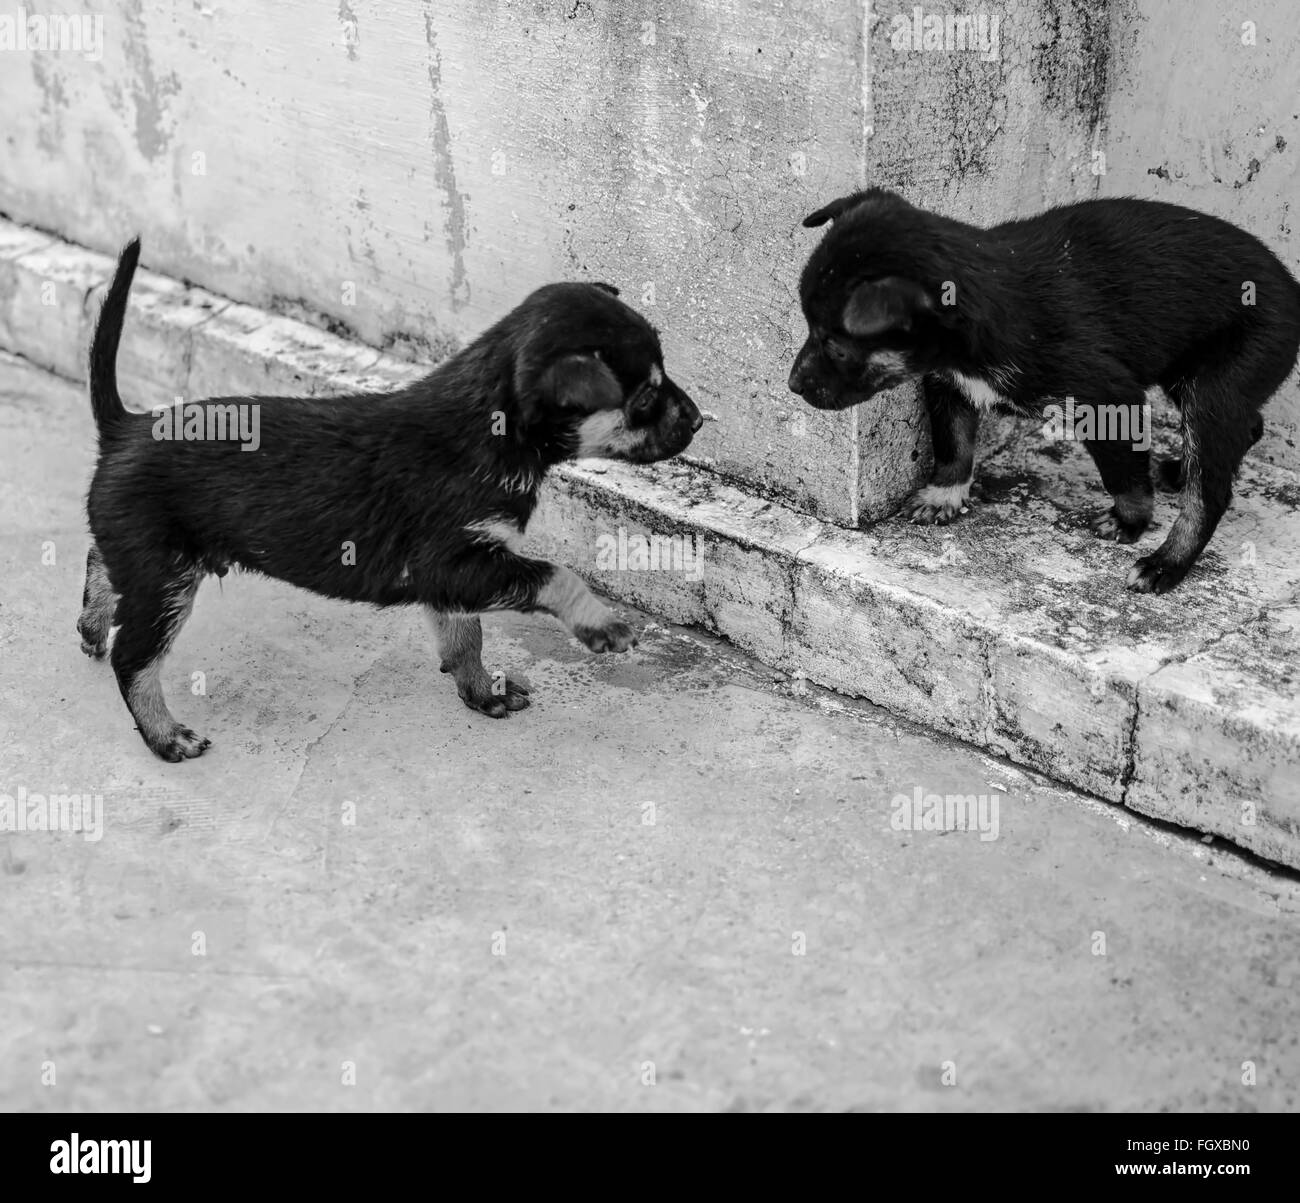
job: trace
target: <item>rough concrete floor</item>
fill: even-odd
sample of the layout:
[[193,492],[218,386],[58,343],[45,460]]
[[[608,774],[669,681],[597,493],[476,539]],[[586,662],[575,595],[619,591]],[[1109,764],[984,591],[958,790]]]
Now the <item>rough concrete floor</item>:
[[[521,668],[535,686],[535,708],[501,723],[469,714],[438,672],[417,614],[352,608],[249,577],[208,583],[164,673],[174,710],[216,743],[205,758],[173,767],[151,757],[134,732],[106,665],[83,658],[75,632],[86,540],[81,503],[92,460],[91,422],[80,389],[7,359],[0,372],[0,793],[92,791],[105,799],[103,839],[40,831],[0,835],[0,1107],[26,1109],[1157,1109],[1295,1109],[1300,1101],[1297,1019],[1300,899],[1295,876],[1270,874],[1229,849],[1166,831],[864,708],[796,688],[730,650],[654,624],[630,656],[592,658],[548,619],[487,620],[488,662]],[[1001,795],[998,837],[891,829],[891,798],[923,792]],[[1242,1086],[1243,1062],[1254,1062],[1257,1086]]]

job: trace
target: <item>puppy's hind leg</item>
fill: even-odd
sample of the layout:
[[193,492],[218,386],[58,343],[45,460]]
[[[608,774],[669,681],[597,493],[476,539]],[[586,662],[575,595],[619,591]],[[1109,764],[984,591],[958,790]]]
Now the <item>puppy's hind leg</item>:
[[1165,593],[1179,584],[1207,545],[1230,502],[1235,475],[1246,452],[1263,431],[1258,410],[1289,372],[1289,363],[1279,368],[1263,360],[1262,369],[1245,372],[1237,365],[1251,360],[1242,356],[1208,368],[1177,387],[1177,399],[1181,407],[1184,449],[1181,460],[1180,511],[1162,544],[1154,553],[1138,559],[1130,571],[1126,587],[1136,592]]
[[[1168,456],[1160,460],[1156,467],[1156,484],[1163,492],[1178,493],[1182,491],[1185,481],[1184,456]],[[1264,423],[1262,414],[1256,414],[1252,423],[1250,441],[1252,445],[1259,442],[1263,435]]]
[[1134,543],[1150,525],[1154,509],[1154,492],[1151,479],[1149,449],[1141,449],[1120,440],[1085,440],[1085,446],[1097,466],[1105,488],[1112,498],[1111,508],[1090,518],[1089,526],[1097,537],[1122,543]]
[[459,695],[467,706],[495,718],[506,717],[510,712],[525,709],[530,703],[528,687],[502,673],[489,674],[481,664],[482,640],[481,620],[476,616],[438,611],[426,606],[424,612],[436,639],[441,660],[441,671],[453,673]]
[[133,589],[120,598],[117,614],[120,628],[112,649],[111,662],[123,696],[146,744],[161,758],[173,762],[200,756],[211,743],[175,720],[166,704],[159,681],[162,663],[192,607],[202,574],[192,565],[186,565],[171,576]]
[[105,565],[97,544],[92,542],[87,558],[86,577],[83,593],[83,609],[76,626],[81,638],[81,651],[94,659],[102,659],[106,653],[108,635],[114,622],[119,598],[110,584]]

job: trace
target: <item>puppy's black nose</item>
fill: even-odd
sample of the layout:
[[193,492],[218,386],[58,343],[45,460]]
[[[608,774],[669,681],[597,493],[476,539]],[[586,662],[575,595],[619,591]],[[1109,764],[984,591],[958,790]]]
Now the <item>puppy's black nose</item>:
[[804,391],[804,383],[801,376],[800,368],[797,364],[791,371],[788,381],[788,386],[789,390],[797,395],[802,395]]
[[703,416],[691,398],[681,389],[674,386],[674,391],[679,423],[689,425],[692,434],[699,431],[703,424]]

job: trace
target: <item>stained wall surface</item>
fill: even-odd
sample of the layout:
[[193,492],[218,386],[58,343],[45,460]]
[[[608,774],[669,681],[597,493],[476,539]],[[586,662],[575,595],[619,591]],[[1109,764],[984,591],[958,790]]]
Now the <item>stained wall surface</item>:
[[[1099,191],[1167,195],[1243,218],[1295,265],[1300,254],[1290,235],[1297,52],[1285,37],[1282,0],[1260,4],[1260,41],[1248,52],[1234,43],[1236,26],[1193,5],[1012,0],[957,35],[911,37],[941,10],[864,0],[605,3],[601,0],[282,0],[127,1],[51,4],[46,12],[98,17],[94,38],[79,49],[0,49],[0,111],[7,113],[0,159],[0,212],[107,253],[140,232],[148,266],[251,304],[303,317],[422,359],[464,343],[538,285],[558,277],[610,280],[662,330],[669,367],[710,416],[691,456],[759,492],[849,525],[886,513],[925,470],[928,439],[914,390],[897,390],[844,414],[814,412],[784,387],[791,357],[804,333],[797,300],[798,269],[818,236],[798,224],[810,209],[867,181],[897,187],[919,202],[986,224]],[[1294,388],[1275,409],[1294,430],[1300,399]],[[1275,436],[1270,451],[1294,459],[1295,449]]]

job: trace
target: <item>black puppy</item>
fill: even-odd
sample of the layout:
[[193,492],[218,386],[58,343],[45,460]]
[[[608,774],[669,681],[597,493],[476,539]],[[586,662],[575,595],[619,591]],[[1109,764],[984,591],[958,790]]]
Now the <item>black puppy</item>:
[[[933,481],[911,498],[905,510],[914,521],[949,522],[969,497],[979,413],[997,406],[1041,415],[1043,400],[1072,397],[1091,412],[1139,414],[1147,389],[1159,385],[1181,410],[1182,457],[1159,467],[1162,485],[1181,491],[1179,515],[1159,549],[1137,560],[1127,579],[1132,590],[1162,592],[1178,585],[1205,547],[1229,503],[1234,478],[1244,454],[1262,432],[1261,407],[1287,378],[1300,348],[1300,284],[1258,239],[1227,222],[1174,205],[1133,199],[1094,200],[1056,208],[1032,218],[981,229],[916,208],[892,192],[876,188],[835,200],[803,221],[808,228],[834,222],[802,272],[801,299],[810,334],[792,369],[788,386],[818,408],[840,409],[921,374],[935,453]],[[1115,504],[1090,523],[1098,536],[1133,543],[1150,524],[1154,503],[1148,449],[1104,433],[1100,422],[1085,443]]]
[[99,436],[99,459],[87,498],[92,544],[79,629],[84,652],[102,658],[112,624],[120,625],[110,658],[122,693],[148,747],[170,762],[201,755],[210,743],[172,718],[160,689],[159,671],[206,574],[224,575],[232,564],[332,597],[382,606],[416,604],[424,607],[440,645],[443,671],[454,673],[460,697],[472,708],[498,718],[528,705],[528,689],[506,677],[495,685],[482,666],[480,611],[551,612],[594,652],[627,651],[636,636],[566,568],[521,554],[518,545],[547,469],[563,459],[597,455],[648,463],[684,450],[703,421],[694,403],[664,374],[658,334],[608,286],[572,283],[542,287],[478,339],[417,384],[386,394],[321,399],[233,397],[148,415],[126,411],[116,389],[115,362],[139,241],[126,246],[102,308],[91,349],[91,399]]

